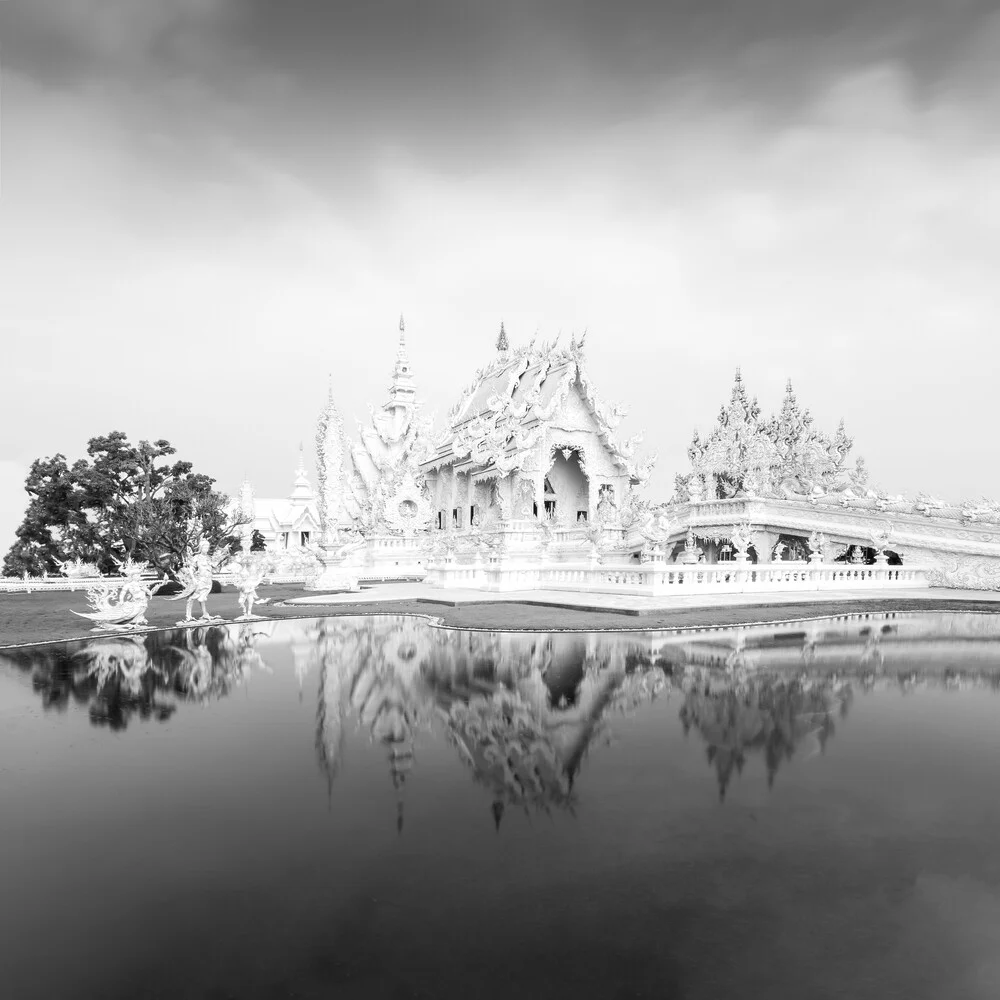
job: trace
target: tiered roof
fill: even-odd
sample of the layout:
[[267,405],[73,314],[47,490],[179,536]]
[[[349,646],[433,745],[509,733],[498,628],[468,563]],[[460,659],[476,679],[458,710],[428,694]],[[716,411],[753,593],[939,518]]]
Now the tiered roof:
[[604,404],[597,394],[584,363],[584,342],[572,339],[568,348],[557,347],[558,340],[512,349],[502,326],[496,358],[477,372],[475,378],[448,415],[448,426],[423,468],[430,469],[459,464],[481,466],[483,471],[504,475],[521,467],[531,450],[538,442],[545,424],[556,414],[574,385],[595,420],[599,436],[616,464],[637,484],[646,481],[654,460],[639,461],[634,451],[642,435],[620,442],[614,431],[626,412],[618,406]]

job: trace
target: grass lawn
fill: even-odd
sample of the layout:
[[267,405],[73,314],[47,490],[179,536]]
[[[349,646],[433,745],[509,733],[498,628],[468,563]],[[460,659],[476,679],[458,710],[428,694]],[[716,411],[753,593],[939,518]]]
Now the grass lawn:
[[[928,601],[896,596],[868,601],[860,608],[823,600],[808,603],[654,610],[636,615],[612,611],[597,611],[501,601],[454,607],[432,600],[369,601],[350,604],[281,607],[275,605],[304,593],[301,584],[260,587],[260,596],[270,598],[270,604],[254,606],[262,617],[297,618],[384,613],[436,616],[451,626],[511,630],[594,629],[647,629],[757,623],[804,618],[840,615],[861,609],[865,612],[979,610],[969,599]],[[89,610],[83,592],[67,592],[0,593],[0,647],[89,636],[91,623],[70,613]],[[183,615],[185,602],[153,597],[146,615],[151,627],[172,627]],[[240,613],[235,587],[228,587],[208,599],[208,611],[230,621]],[[997,603],[982,602],[982,609],[1000,613]]]

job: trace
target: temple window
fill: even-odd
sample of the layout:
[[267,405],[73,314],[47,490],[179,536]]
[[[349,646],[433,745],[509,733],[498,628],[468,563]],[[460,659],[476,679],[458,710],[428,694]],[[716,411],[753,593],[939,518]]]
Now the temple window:
[[599,488],[598,498],[599,502],[607,501],[612,504],[614,504],[615,493],[613,484],[602,484]]
[[729,543],[725,543],[720,547],[718,557],[718,562],[733,561],[734,557],[734,551],[732,545]]
[[309,543],[310,535],[310,531],[302,531],[301,534],[301,539],[300,543],[303,547]]
[[546,516],[551,517],[555,517],[556,505],[556,500],[544,500],[544,508]]
[[452,525],[457,528],[460,527],[460,513],[458,508],[454,508],[452,512]]
[[536,517],[538,516],[538,506],[537,502],[533,502],[533,516]]
[[577,515],[576,519],[578,523],[583,522],[587,522],[588,518],[588,514],[587,510],[583,509],[577,510]]
[[444,530],[444,511],[440,510],[437,513],[437,526],[438,530]]
[[287,548],[288,544],[288,532],[282,532],[280,536],[280,543],[282,548]]

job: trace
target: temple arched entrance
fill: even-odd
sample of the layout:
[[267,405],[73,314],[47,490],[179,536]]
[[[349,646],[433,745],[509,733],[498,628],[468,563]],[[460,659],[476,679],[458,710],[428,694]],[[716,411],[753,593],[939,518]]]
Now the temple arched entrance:
[[544,480],[545,488],[543,495],[545,516],[570,524],[588,521],[590,514],[589,481],[584,471],[582,458],[577,448],[553,448],[551,463]]

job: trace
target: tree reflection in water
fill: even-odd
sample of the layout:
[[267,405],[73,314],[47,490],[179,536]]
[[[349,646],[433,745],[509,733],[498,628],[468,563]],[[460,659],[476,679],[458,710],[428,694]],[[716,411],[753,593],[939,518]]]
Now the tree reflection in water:
[[251,624],[170,630],[129,636],[111,636],[88,641],[9,651],[3,658],[21,670],[31,672],[33,686],[47,710],[64,710],[71,702],[88,707],[91,723],[118,731],[126,728],[131,718],[169,720],[180,702],[220,697],[245,681],[254,670],[267,669],[256,647],[258,637]]
[[351,721],[385,750],[389,777],[397,796],[397,829],[403,829],[406,782],[414,767],[421,733],[445,739],[487,794],[496,827],[509,807],[531,812],[574,811],[575,781],[591,748],[612,742],[614,717],[635,713],[659,697],[680,697],[679,717],[686,734],[695,731],[705,743],[708,762],[715,771],[721,799],[751,756],[760,755],[771,787],[781,766],[796,754],[823,753],[856,694],[880,688],[1000,686],[1000,623],[973,618],[960,630],[953,619],[926,617],[860,623],[857,617],[791,626],[719,629],[691,635],[676,633],[487,633],[432,628],[419,619],[390,615],[281,623],[208,626],[12,651],[2,658],[30,675],[47,709],[62,710],[71,702],[87,706],[92,723],[121,731],[134,715],[165,721],[182,702],[224,697],[266,665],[258,648],[259,628],[286,633],[299,685],[315,670],[318,684],[314,748],[330,794],[345,751],[344,727]]

